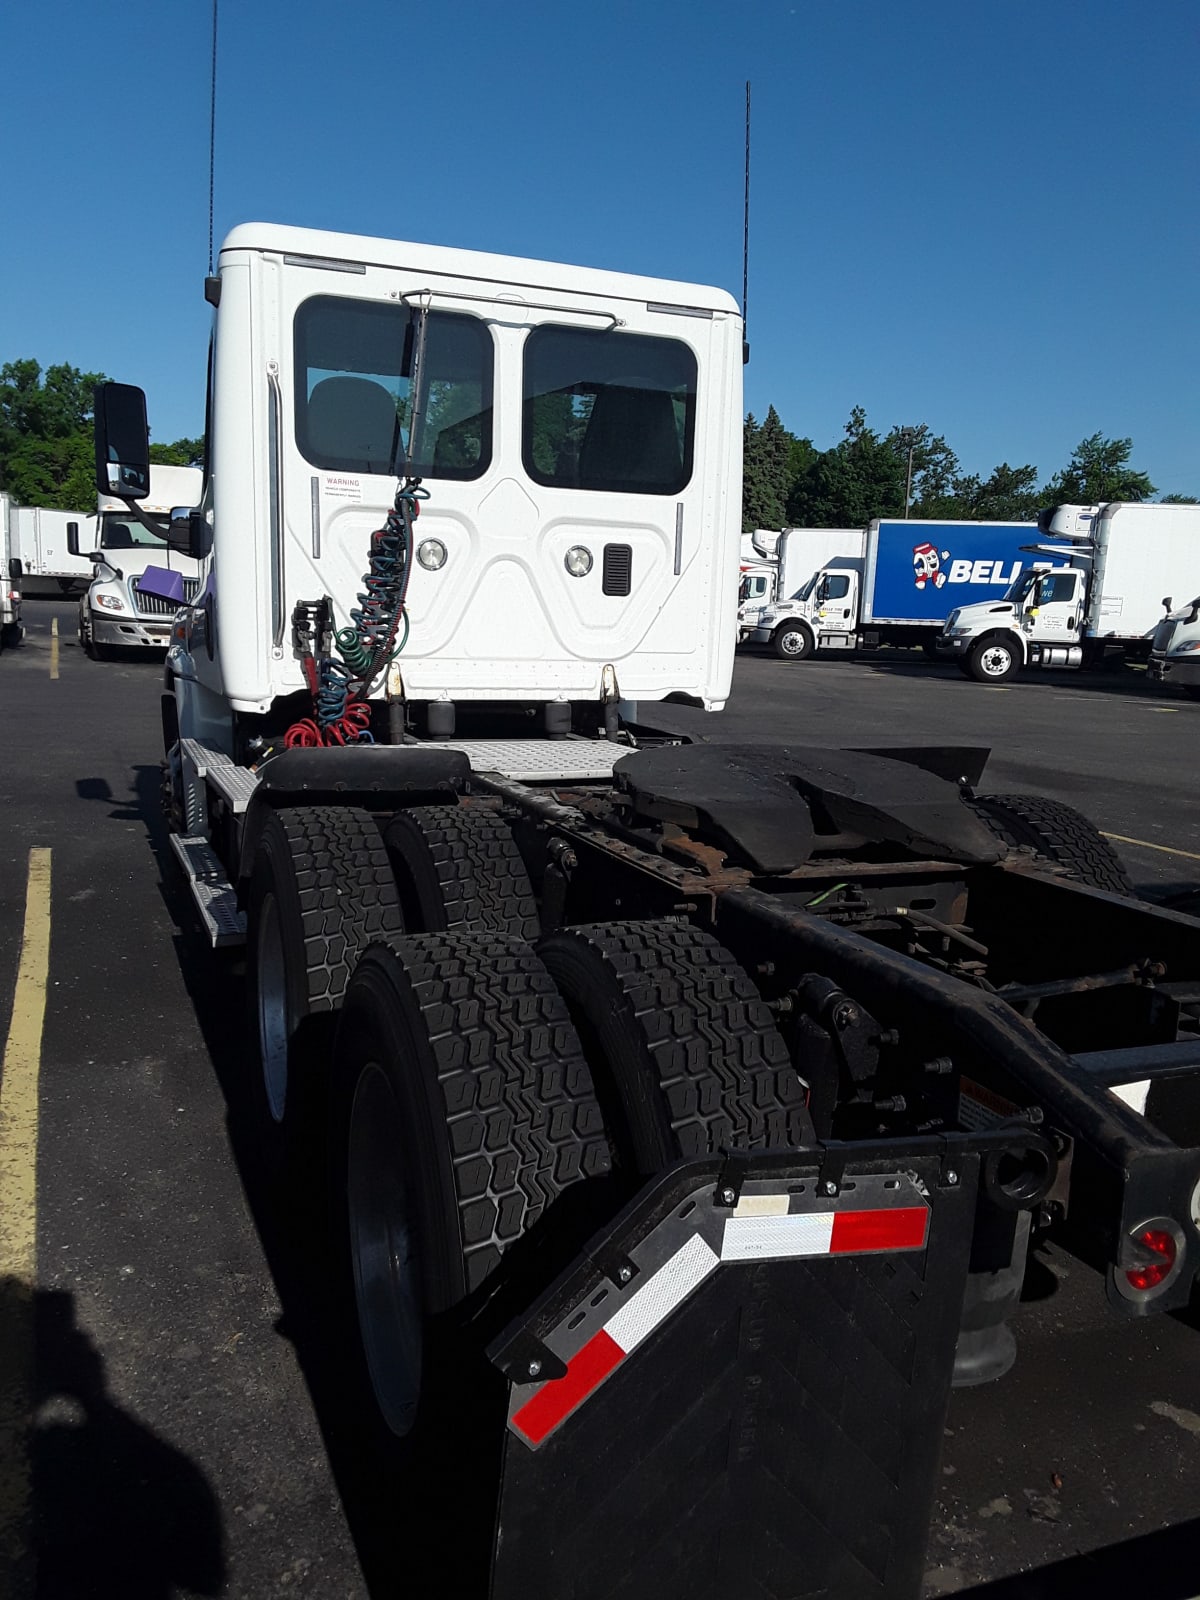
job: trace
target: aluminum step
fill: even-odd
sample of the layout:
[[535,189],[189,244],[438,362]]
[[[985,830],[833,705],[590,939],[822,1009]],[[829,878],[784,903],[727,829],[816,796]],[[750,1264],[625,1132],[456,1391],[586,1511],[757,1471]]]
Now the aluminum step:
[[172,833],[169,840],[187,878],[194,903],[208,933],[213,948],[236,946],[245,942],[246,930],[245,914],[238,908],[235,890],[225,875],[224,868],[207,840],[201,837],[184,837]]
[[258,783],[258,774],[236,764],[226,752],[212,748],[195,739],[185,738],[180,741],[180,747],[185,766],[191,765],[197,778],[204,781],[222,797],[236,815],[243,814]]
[[611,778],[616,760],[631,753],[629,746],[600,740],[548,740],[476,740],[422,741],[422,748],[438,748],[466,753],[473,769],[528,783],[596,781]]

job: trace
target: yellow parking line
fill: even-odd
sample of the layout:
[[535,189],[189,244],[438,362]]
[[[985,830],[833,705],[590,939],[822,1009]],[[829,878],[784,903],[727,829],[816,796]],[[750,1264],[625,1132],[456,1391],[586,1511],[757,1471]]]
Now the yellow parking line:
[[58,619],[56,615],[52,619],[50,661],[49,673],[51,680],[59,679],[59,640]]
[[1191,860],[1200,861],[1200,854],[1191,852],[1177,848],[1104,832],[1102,836],[1113,841],[1183,857]]
[[38,847],[30,850],[23,934],[12,1011],[0,1080],[0,1374],[0,1598],[16,1600],[33,1592],[27,1536],[32,1502],[28,1441],[34,1395],[33,1305],[36,1273],[36,1176],[38,1129],[38,1083],[49,967],[51,849]]

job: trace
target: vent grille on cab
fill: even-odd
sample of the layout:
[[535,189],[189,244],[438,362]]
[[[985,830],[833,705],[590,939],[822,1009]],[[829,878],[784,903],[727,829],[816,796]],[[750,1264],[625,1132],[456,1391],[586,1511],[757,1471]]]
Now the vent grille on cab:
[[603,562],[602,590],[605,595],[626,596],[631,593],[632,573],[632,547],[626,544],[609,544],[604,547]]

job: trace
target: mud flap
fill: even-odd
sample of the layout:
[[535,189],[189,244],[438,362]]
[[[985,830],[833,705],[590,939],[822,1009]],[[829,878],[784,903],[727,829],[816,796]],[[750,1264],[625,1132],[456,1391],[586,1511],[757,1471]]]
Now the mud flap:
[[557,1600],[708,1600],[824,1596],[834,1600],[903,1600],[919,1593],[983,1159],[995,1159],[1006,1135],[994,1134],[838,1147],[682,1163],[655,1180],[539,1303],[490,1346],[489,1356],[510,1380],[492,1581],[492,1600],[554,1595]]

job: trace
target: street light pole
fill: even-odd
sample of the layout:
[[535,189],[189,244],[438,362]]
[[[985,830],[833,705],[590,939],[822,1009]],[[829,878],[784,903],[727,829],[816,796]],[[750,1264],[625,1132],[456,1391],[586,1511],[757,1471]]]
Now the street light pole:
[[911,494],[911,489],[914,453],[919,431],[912,428],[898,430],[900,439],[907,443],[907,471],[904,510],[904,519],[909,521]]

